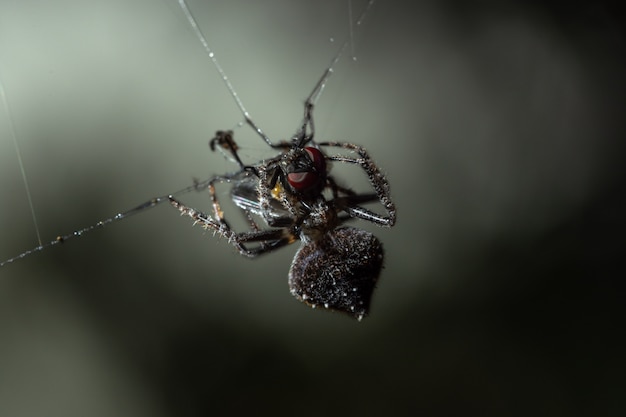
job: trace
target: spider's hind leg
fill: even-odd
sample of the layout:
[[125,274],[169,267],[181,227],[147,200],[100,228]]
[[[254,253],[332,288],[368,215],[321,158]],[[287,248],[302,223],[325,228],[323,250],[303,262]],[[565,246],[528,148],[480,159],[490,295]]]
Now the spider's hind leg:
[[[358,165],[364,170],[375,193],[376,198],[382,205],[387,213],[386,217],[379,215],[371,211],[356,205],[360,202],[365,202],[372,201],[372,194],[356,195],[351,195],[348,191],[347,196],[344,200],[349,203],[344,209],[350,216],[370,221],[383,226],[390,227],[394,225],[396,220],[396,209],[395,205],[391,199],[389,184],[384,175],[363,147],[352,143],[328,141],[317,143],[321,147],[333,147],[343,149],[357,153],[358,157],[339,155],[326,156],[328,160],[333,161]],[[338,188],[337,191],[345,191]]]

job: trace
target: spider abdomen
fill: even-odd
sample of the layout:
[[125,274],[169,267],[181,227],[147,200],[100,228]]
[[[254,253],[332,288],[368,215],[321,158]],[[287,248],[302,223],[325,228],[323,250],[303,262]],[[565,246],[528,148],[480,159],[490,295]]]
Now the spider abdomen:
[[360,320],[369,312],[371,298],[383,264],[383,252],[382,243],[372,234],[366,231],[350,227],[342,227],[329,232],[323,239],[304,243],[296,254],[289,272],[289,283],[291,294],[312,307],[322,307],[346,313]]

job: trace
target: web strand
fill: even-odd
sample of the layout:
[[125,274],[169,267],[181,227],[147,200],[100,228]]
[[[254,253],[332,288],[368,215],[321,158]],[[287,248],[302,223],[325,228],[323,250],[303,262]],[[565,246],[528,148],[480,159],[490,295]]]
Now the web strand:
[[26,193],[29,206],[39,246],[42,244],[40,233],[33,203],[32,196],[27,178],[21,153],[11,113],[1,75],[0,73],[0,95],[7,114],[9,133],[13,142],[22,179]]
[[65,242],[71,239],[80,237],[94,230],[102,228],[110,224],[127,218],[155,207],[164,202],[169,202],[169,198],[195,191],[201,191],[206,190],[209,180],[198,182],[191,186],[186,187],[172,194],[153,198],[129,210],[117,214],[113,216],[81,229],[79,229],[67,234],[58,236],[53,240],[44,244],[40,243],[39,246],[24,252],[19,255],[1,262],[0,267],[14,262],[18,260],[51,247]]
[[353,60],[356,60],[355,52],[354,39],[354,30],[353,13],[352,0],[348,0],[348,9],[349,31],[349,36],[351,48],[351,55]]
[[[336,54],[331,61],[330,65],[327,67],[322,76],[306,100],[308,104],[315,105],[319,99],[325,87],[327,81],[334,71],[335,66],[338,64],[348,46],[353,44],[353,39],[354,33],[352,29],[352,12],[350,11],[350,36],[341,46]],[[360,26],[365,17],[376,0],[369,0],[368,3],[360,15],[356,23],[357,26]],[[351,6],[350,10],[352,10]]]
[[217,59],[215,54],[209,45],[198,24],[186,3],[185,0],[179,0],[179,4],[192,29],[207,53],[212,62],[244,117],[246,122],[258,133],[268,145],[273,146],[272,142],[258,126],[254,122],[250,116],[238,94],[234,88],[228,77]]

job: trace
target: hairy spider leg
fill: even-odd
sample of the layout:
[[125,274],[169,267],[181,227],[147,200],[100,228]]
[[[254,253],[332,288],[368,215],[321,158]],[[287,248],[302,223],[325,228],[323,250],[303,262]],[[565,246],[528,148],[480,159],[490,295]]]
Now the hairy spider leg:
[[[242,232],[236,232],[224,221],[219,221],[212,218],[208,215],[185,205],[171,196],[170,195],[169,200],[172,206],[180,211],[181,215],[189,216],[196,223],[200,224],[207,230],[212,230],[222,237],[226,238],[228,242],[234,246],[241,255],[252,258],[289,244],[297,240],[297,237],[290,233],[288,229],[271,229],[258,231]],[[253,243],[260,242],[260,246],[253,248],[248,248],[245,243]]]
[[[390,189],[389,184],[384,175],[373,161],[366,150],[361,146],[345,142],[322,142],[317,145],[323,147],[336,147],[357,152],[360,157],[356,158],[340,155],[334,155],[325,157],[329,160],[360,165],[367,175],[371,185],[375,192],[377,197],[387,212],[387,216],[382,216],[362,207],[349,205],[344,208],[351,216],[373,222],[383,226],[390,227],[394,225],[396,220],[396,208],[390,197]],[[348,197],[348,200],[355,197]]]

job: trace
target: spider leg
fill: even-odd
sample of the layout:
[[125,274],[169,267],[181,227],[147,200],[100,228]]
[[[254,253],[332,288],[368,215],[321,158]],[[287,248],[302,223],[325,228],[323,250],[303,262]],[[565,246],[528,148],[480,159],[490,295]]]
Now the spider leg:
[[[359,218],[381,224],[385,224],[385,220],[380,220],[380,216],[371,211],[357,205],[358,204],[373,202],[379,200],[378,195],[374,193],[364,194],[357,194],[352,190],[338,185],[332,177],[328,177],[327,181],[332,192],[335,206],[342,209],[348,213],[347,217],[340,217],[341,224],[342,223],[353,218]],[[341,193],[344,195],[339,195]]]
[[[382,216],[364,208],[358,206],[348,205],[342,208],[352,216],[366,220],[385,226],[390,227],[395,224],[396,216],[396,208],[390,197],[390,189],[389,184],[385,177],[363,147],[354,144],[343,142],[320,142],[318,146],[336,147],[353,151],[357,153],[359,157],[358,158],[339,155],[326,156],[328,160],[347,163],[358,164],[365,171],[378,199],[386,210],[388,216]],[[345,202],[350,203],[350,199],[356,198],[356,196],[347,196]],[[370,199],[367,194],[365,200]]]
[[[242,255],[252,257],[292,242],[294,240],[283,231],[288,229],[260,230],[249,210],[242,210],[247,218],[251,231],[240,233],[233,231],[231,227],[224,217],[224,213],[218,200],[215,187],[215,183],[227,183],[237,178],[242,173],[240,172],[230,175],[213,177],[209,180],[201,184],[197,184],[196,187],[204,186],[208,189],[213,209],[213,217],[187,206],[170,196],[168,197],[171,204],[183,214],[189,216],[196,222],[201,224],[206,230],[210,229],[221,236],[227,238],[229,243],[233,244]],[[260,246],[256,248],[249,248],[243,244],[247,242],[259,242]]]
[[[247,221],[251,231],[255,233],[259,233],[263,230],[260,228],[249,210],[241,209],[240,207],[240,210]],[[266,248],[269,246],[266,241],[261,241],[260,244],[262,248]]]
[[[172,206],[180,211],[181,215],[187,215],[197,223],[201,224],[206,230],[212,230],[224,238],[237,249],[241,255],[252,258],[271,251],[294,242],[298,238],[287,228],[262,230],[238,233],[232,230],[228,224],[223,219],[219,221],[204,213],[187,206],[170,196],[169,200]],[[245,243],[259,242],[260,246],[249,248]]]
[[387,219],[384,217],[372,211],[358,205],[359,204],[369,203],[379,201],[379,197],[375,193],[363,194],[357,194],[348,189],[349,194],[334,197],[333,202],[335,207],[346,212],[339,216],[340,223],[343,223],[352,219],[357,218],[375,223],[384,226],[388,226]]

